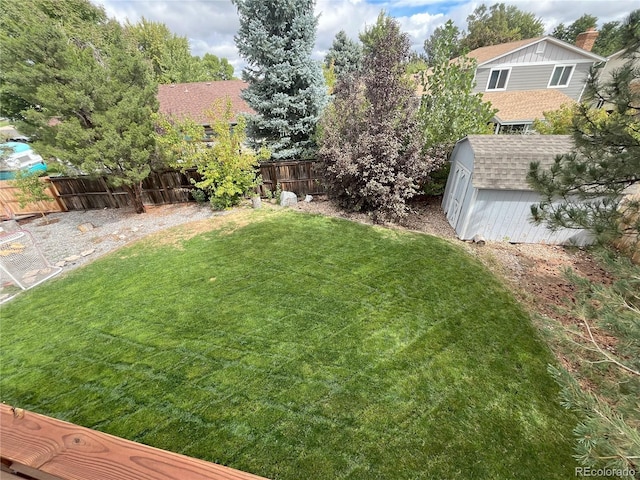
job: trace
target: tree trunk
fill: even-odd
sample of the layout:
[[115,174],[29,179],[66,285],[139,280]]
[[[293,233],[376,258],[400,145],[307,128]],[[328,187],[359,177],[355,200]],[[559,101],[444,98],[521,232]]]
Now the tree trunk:
[[140,214],[146,212],[143,202],[142,197],[142,181],[125,187],[129,193],[132,203],[136,213]]

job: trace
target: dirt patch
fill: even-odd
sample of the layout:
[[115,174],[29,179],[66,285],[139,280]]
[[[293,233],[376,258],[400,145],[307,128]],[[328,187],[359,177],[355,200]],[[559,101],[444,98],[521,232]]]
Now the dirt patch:
[[225,234],[230,234],[241,228],[250,224],[254,211],[244,205],[244,207],[228,211],[221,212],[212,218],[194,221],[168,230],[161,231],[149,236],[145,239],[150,245],[159,246],[171,246],[178,249],[182,249],[184,242],[201,234],[216,230],[222,230]]

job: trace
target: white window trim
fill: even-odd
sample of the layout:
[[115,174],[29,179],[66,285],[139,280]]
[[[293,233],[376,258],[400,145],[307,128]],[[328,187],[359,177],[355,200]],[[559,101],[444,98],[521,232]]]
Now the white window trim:
[[[572,78],[576,70],[576,64],[556,64],[553,69],[550,76],[548,83],[547,88],[568,88],[571,83]],[[560,67],[572,67],[571,73],[567,81],[567,85],[559,85],[553,86],[552,87],[551,82],[553,78],[555,70]]]
[[[510,79],[511,67],[498,67],[494,68],[491,68],[491,69],[488,76],[487,83],[485,89],[485,91],[489,92],[498,91],[506,91]],[[504,88],[498,88],[490,89],[489,87],[489,83],[490,83],[493,71],[504,71],[502,70],[507,70],[507,77],[506,79]]]
[[542,41],[538,43],[536,50],[536,54],[542,54],[545,52],[546,48],[546,42],[544,41]]

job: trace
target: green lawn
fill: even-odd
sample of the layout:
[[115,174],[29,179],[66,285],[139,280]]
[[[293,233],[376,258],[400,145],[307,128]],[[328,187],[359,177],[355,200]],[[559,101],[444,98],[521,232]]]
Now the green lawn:
[[574,477],[572,429],[576,419],[558,404],[558,390],[545,368],[553,359],[516,301],[486,269],[460,249],[430,236],[398,232],[317,216],[265,209],[237,214],[216,229],[176,241],[187,229],[152,237],[21,295],[1,308],[0,401],[147,444],[235,467],[271,478],[294,479],[565,479]]

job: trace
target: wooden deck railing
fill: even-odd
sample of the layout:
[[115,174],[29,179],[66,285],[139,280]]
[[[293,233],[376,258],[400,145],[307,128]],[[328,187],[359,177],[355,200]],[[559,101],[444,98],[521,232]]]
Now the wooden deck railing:
[[0,452],[2,472],[0,478],[14,473],[23,479],[52,480],[266,480],[261,477],[197,459],[147,446],[52,418],[0,404]]

